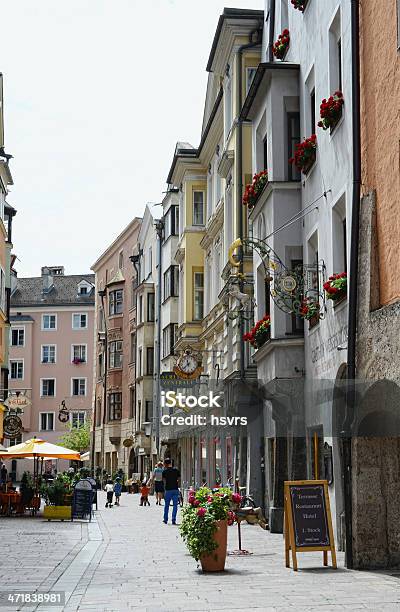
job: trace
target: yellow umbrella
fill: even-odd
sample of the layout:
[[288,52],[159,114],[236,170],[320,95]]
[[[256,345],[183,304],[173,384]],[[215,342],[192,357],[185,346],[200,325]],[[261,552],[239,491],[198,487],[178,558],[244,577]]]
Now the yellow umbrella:
[[57,458],[69,460],[80,460],[80,454],[79,452],[56,445],[37,438],[34,438],[9,448],[6,454],[7,458],[27,458],[31,457],[36,458]]

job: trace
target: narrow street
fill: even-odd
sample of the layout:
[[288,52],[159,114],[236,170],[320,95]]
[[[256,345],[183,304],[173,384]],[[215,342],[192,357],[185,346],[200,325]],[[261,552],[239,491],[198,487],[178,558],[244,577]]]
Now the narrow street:
[[[252,526],[243,526],[243,547],[254,553],[247,557],[228,557],[225,574],[204,575],[187,552],[176,527],[162,524],[161,509],[155,505],[152,497],[150,507],[140,507],[138,495],[123,494],[121,507],[104,508],[104,494],[100,493],[99,510],[91,524],[80,522],[47,522],[40,518],[2,519],[1,591],[14,590],[66,591],[65,611],[117,612],[130,609],[138,611],[207,610],[246,610],[250,609],[305,612],[338,610],[398,610],[400,605],[399,572],[364,572],[348,571],[343,568],[343,554],[338,555],[339,567],[337,571],[322,567],[322,553],[299,554],[299,569],[297,573],[284,567],[283,538]],[[3,610],[61,610],[48,605],[11,607],[2,602]],[[233,526],[229,531],[229,550],[237,548],[237,529]]]

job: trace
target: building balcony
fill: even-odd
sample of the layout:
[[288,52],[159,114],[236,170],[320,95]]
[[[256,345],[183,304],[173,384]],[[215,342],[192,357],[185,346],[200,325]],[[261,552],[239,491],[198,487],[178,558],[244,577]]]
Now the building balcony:
[[299,335],[294,337],[272,338],[266,342],[263,346],[254,353],[254,360],[257,365],[257,372],[258,378],[261,383],[267,383],[275,379],[283,379],[302,378],[304,371],[304,338]]

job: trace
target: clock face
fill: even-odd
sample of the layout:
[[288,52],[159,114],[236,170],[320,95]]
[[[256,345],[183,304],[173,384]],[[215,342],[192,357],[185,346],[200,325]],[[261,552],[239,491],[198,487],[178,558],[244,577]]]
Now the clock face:
[[192,374],[196,370],[198,366],[196,358],[192,355],[188,354],[184,354],[179,360],[178,364],[180,368],[184,373],[188,374]]

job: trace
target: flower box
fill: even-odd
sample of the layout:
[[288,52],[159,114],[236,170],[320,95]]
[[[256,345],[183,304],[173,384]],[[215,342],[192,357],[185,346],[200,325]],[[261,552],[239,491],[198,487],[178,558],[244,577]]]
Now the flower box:
[[323,99],[320,108],[320,113],[321,121],[318,122],[318,126],[326,130],[330,129],[332,133],[340,119],[342,115],[344,102],[343,95],[342,91],[337,91],[327,99]]
[[45,505],[43,512],[43,517],[49,521],[52,520],[60,520],[62,521],[71,519],[71,506],[61,506]]
[[313,323],[318,322],[321,317],[320,309],[320,305],[318,301],[312,298],[303,298],[301,306],[299,313],[300,317]]
[[85,363],[85,360],[81,358],[74,358],[72,361],[72,362],[74,365],[78,365],[82,363]]
[[254,348],[258,349],[262,347],[270,338],[270,330],[271,320],[270,315],[265,315],[263,319],[259,320],[249,333],[244,334],[243,339],[245,342],[249,342]]
[[247,185],[246,186],[242,201],[243,205],[246,205],[250,209],[254,208],[258,199],[265,187],[268,182],[268,175],[266,170],[264,170],[254,175],[252,183]]
[[291,0],[291,3],[295,9],[299,10],[303,13],[308,3],[308,0]]
[[272,52],[276,58],[283,61],[290,45],[290,34],[288,29],[284,29],[273,46],[272,47]]
[[295,145],[295,152],[294,157],[289,159],[289,163],[294,164],[303,174],[307,175],[316,161],[317,139],[315,133],[312,136],[299,143]]
[[343,271],[343,273],[331,275],[328,280],[323,286],[327,298],[330,299],[336,303],[344,299],[347,295],[347,273]]

